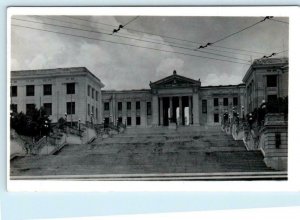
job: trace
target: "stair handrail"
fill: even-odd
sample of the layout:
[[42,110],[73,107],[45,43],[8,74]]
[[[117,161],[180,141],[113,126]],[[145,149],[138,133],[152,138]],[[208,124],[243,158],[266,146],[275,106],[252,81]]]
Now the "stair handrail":
[[38,153],[43,146],[47,143],[47,138],[48,137],[44,136],[41,138],[36,142],[35,142],[33,146],[34,146],[34,153]]

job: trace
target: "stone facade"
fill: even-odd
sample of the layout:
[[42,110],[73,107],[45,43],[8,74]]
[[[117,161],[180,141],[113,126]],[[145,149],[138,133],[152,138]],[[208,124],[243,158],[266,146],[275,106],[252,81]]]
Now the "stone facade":
[[102,106],[103,118],[106,123],[112,122],[116,125],[118,121],[129,126],[137,126],[148,127],[152,125],[152,109],[151,105],[152,101],[150,90],[138,90],[116,91],[111,90],[109,91],[102,91]]
[[14,111],[26,113],[29,108],[34,106],[37,108],[44,106],[50,118],[53,123],[57,122],[60,117],[65,118],[65,114],[67,113],[67,121],[69,122],[78,123],[80,118],[81,124],[94,119],[94,123],[101,123],[102,119],[101,108],[102,108],[101,95],[101,90],[104,86],[102,82],[88,70],[84,67],[79,67],[77,68],[68,68],[48,69],[38,70],[16,71],[11,71],[11,91],[10,95],[11,99],[11,107]]
[[265,59],[259,59],[255,60],[244,76],[243,81],[246,85],[246,92],[245,97],[248,97],[245,101],[245,109],[246,113],[253,111],[255,108],[259,107],[263,100],[267,102],[271,101],[279,97],[284,97],[288,96],[288,58],[269,58]]
[[140,90],[110,91],[102,91],[103,118],[108,122],[112,122],[116,124],[121,121],[128,126],[138,126],[142,127],[157,126],[165,126],[174,127],[175,125],[184,126],[190,125],[195,126],[203,125],[204,126],[208,125],[212,126],[221,124],[223,114],[226,112],[232,114],[233,110],[242,115],[242,104],[244,100],[245,88],[244,84],[223,86],[206,86],[202,87],[200,80],[195,80],[179,75],[175,72],[171,75],[155,82],[150,82],[150,89]]

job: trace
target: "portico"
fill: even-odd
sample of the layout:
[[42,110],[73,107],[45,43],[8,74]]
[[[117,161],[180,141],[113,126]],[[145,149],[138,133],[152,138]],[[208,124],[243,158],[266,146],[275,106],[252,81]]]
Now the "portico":
[[159,125],[167,126],[171,123],[174,123],[178,125],[191,125],[192,123],[192,96],[177,96],[173,95],[175,96],[165,96],[167,97],[162,96],[158,98],[159,100]]
[[199,97],[198,93],[201,82],[178,75],[175,70],[172,75],[150,84],[152,95],[152,113],[153,111],[152,124],[154,126],[168,126],[174,124],[183,126],[188,125],[199,125],[199,101]]

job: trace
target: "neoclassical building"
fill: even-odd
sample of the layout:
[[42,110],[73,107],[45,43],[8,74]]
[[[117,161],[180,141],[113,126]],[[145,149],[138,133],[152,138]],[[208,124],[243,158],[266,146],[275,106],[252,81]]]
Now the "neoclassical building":
[[11,110],[25,113],[33,107],[44,107],[54,124],[59,118],[67,116],[68,121],[85,123],[90,122],[97,124],[105,123],[112,123],[116,125],[121,122],[129,127],[184,126],[192,126],[219,125],[225,112],[232,116],[233,111],[241,115],[252,111],[257,108],[262,100],[266,101],[280,97],[288,96],[288,58],[283,58],[256,59],[243,78],[243,83],[236,85],[203,86],[200,81],[186,77],[174,71],[169,76],[154,82],[150,82],[148,89],[138,90],[101,90],[104,86],[101,80],[84,67],[18,71],[11,71]]
[[280,97],[287,97],[288,95],[288,58],[269,58],[267,59],[259,59],[255,60],[248,70],[243,78],[243,82],[245,83],[246,89],[245,91],[247,99],[245,100],[245,104],[246,112],[250,112],[259,107],[263,100],[267,102],[271,102],[276,99]]
[[223,113],[235,111],[241,113],[245,90],[245,84],[221,86],[201,86],[201,81],[188,78],[178,74],[174,71],[171,75],[155,82],[149,82],[150,89],[140,90],[130,90],[122,91],[106,90],[102,91],[103,111],[104,121],[116,123],[121,122],[129,126],[139,126],[143,127],[156,126],[171,126],[176,124],[181,126],[214,125],[220,124]]

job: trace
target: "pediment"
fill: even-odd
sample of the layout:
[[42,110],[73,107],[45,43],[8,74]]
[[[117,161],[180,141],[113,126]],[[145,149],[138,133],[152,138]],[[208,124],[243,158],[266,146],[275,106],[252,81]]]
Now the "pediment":
[[169,76],[155,82],[150,82],[150,87],[153,88],[161,88],[180,87],[185,87],[196,86],[200,86],[202,82],[192,79],[182,76],[176,74],[172,74],[174,75]]

